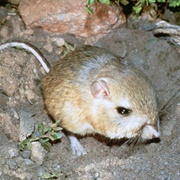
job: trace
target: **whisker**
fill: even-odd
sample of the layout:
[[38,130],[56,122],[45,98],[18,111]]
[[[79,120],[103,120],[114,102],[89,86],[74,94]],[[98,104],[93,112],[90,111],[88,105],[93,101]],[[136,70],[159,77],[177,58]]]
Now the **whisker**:
[[137,145],[137,143],[139,140],[139,136],[137,136],[133,142],[133,146]]
[[139,132],[139,134],[135,137],[129,139],[124,143],[129,145],[131,149],[135,147],[136,145],[140,144],[141,140],[141,132]]
[[131,144],[131,148],[134,148],[137,143],[137,142],[139,138],[137,135],[133,140]]
[[133,141],[134,138],[132,138],[128,139],[125,143],[125,144],[130,145]]
[[130,148],[131,149],[135,147],[135,146],[140,144],[142,141],[141,134],[143,133],[140,131],[137,135],[137,136],[127,139],[124,143],[123,141],[123,145],[128,145]]
[[142,131],[140,131],[138,135],[138,138],[137,145],[141,143],[139,142],[142,142],[142,137],[141,139],[142,135]]
[[140,135],[137,142],[137,145],[141,143],[139,142],[142,142],[142,139]]

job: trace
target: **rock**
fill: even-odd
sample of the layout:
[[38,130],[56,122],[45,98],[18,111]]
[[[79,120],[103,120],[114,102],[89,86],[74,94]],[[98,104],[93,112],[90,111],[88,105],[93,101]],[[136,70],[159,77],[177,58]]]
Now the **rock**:
[[19,151],[17,147],[8,145],[6,146],[0,146],[0,155],[5,158],[10,158],[17,157],[19,155]]
[[29,159],[24,159],[24,163],[29,166],[32,165],[36,164],[35,163]]
[[44,167],[39,167],[37,170],[37,174],[39,177],[47,173],[47,169]]
[[20,152],[22,157],[25,159],[29,159],[30,157],[31,152],[26,150],[25,150],[21,152]]
[[163,114],[164,113],[170,112],[166,115],[166,119],[163,121],[162,122],[161,129],[163,136],[172,136],[172,135],[174,132],[175,127],[176,127],[178,122],[180,118],[180,92],[177,92],[175,97],[171,99],[171,100],[169,104],[171,104],[168,108],[163,110]]
[[46,30],[53,32],[68,33],[73,34],[77,36],[83,37],[87,37],[94,36],[100,34],[102,35],[108,33],[111,29],[116,27],[124,23],[126,19],[123,13],[120,8],[112,4],[110,6],[103,4],[97,3],[91,7],[93,14],[89,14],[89,13],[85,11],[86,3],[88,3],[84,0],[73,1],[69,0],[64,1],[58,0],[57,1],[51,0],[43,1],[45,0],[21,0],[19,6],[19,11],[24,22],[28,28],[41,27]]
[[25,90],[25,95],[27,98],[30,103],[31,101],[31,100],[35,99],[36,96],[32,89],[29,89]]
[[46,156],[47,151],[45,150],[44,149],[39,142],[32,142],[31,147],[31,160],[35,162],[39,165],[42,165],[44,160],[45,154]]
[[7,27],[5,26],[3,26],[0,31],[0,35],[4,38],[7,38],[9,36],[9,32]]
[[54,39],[53,37],[53,40],[56,44],[58,47],[64,46],[65,44],[65,40],[62,38],[55,37]]
[[176,118],[179,119],[180,119],[180,102],[178,102],[177,105],[175,112],[176,114]]
[[7,16],[8,11],[7,10],[5,7],[0,7],[0,24],[1,24],[5,23]]
[[[13,77],[12,79],[8,77],[9,78],[6,78],[2,79],[2,90],[4,93],[5,94],[9,97],[15,96],[14,95],[17,90],[17,85],[15,83],[17,79]],[[12,88],[9,88],[10,87]]]
[[26,139],[27,137],[31,135],[34,130],[35,122],[35,121],[33,117],[34,113],[33,112],[29,112],[21,111],[20,114],[20,133],[19,140],[22,141]]
[[21,166],[24,161],[24,159],[20,156],[19,156],[15,158],[15,160],[17,164],[18,167],[22,167]]
[[13,159],[8,159],[6,164],[8,165],[10,169],[16,170],[18,167],[18,166],[15,160]]
[[13,34],[17,36],[18,36],[23,32],[21,31],[25,30],[25,27],[23,22],[21,18],[17,15],[16,15],[12,17],[11,16],[12,20],[11,19],[12,26]]
[[125,28],[121,28],[122,31],[120,33],[118,30],[114,30],[114,31],[108,34],[108,36],[106,36],[98,40],[95,44],[95,46],[102,47],[118,57],[123,58],[125,58],[127,55],[127,46],[122,37],[123,35],[123,29]]
[[53,53],[53,48],[52,44],[48,43],[44,45],[43,48],[49,52],[49,53]]
[[0,101],[0,106],[1,108],[6,105],[6,104],[8,100],[8,98],[5,94],[0,92],[0,98],[1,96]]
[[18,129],[13,123],[10,116],[6,113],[0,113],[0,125],[2,128],[5,134],[14,141],[18,141],[19,139],[19,131]]

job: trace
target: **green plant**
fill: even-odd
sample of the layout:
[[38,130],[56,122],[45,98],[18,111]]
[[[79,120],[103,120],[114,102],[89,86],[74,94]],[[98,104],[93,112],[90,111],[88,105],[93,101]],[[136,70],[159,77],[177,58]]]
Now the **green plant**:
[[169,7],[176,7],[180,6],[180,0],[168,0]]
[[[92,0],[87,0],[87,4],[85,8],[85,9],[88,13],[93,14],[93,12],[91,8],[90,7],[90,6],[95,4],[97,1],[97,0]],[[111,5],[110,4],[110,0],[98,0],[99,2],[103,4]]]
[[[145,6],[150,7],[150,13],[152,16],[153,17],[157,17],[159,13],[159,5],[161,4],[164,8],[171,7],[175,8],[176,7],[180,6],[180,0],[111,0],[111,2],[115,2],[118,6],[124,6],[124,7],[129,5],[130,4],[131,4],[133,13],[137,14],[135,15],[140,15],[140,14]],[[87,2],[86,11],[91,14],[93,14],[93,12],[91,8],[91,6],[98,2],[101,3],[105,4],[110,5],[110,0],[88,0]]]
[[63,54],[62,52],[61,58],[65,57],[68,53],[75,50],[76,49],[76,45],[72,45],[66,42],[65,42],[63,47],[64,49],[63,50]]
[[30,150],[31,148],[31,143],[36,141],[40,142],[43,147],[48,151],[50,151],[51,146],[52,148],[51,142],[53,142],[60,139],[62,136],[62,134],[58,132],[62,130],[62,128],[57,126],[59,126],[59,121],[58,121],[50,126],[41,122],[38,123],[38,129],[39,135],[37,136],[33,136],[26,139],[18,143],[18,148],[21,150],[26,150],[24,149]]
[[46,173],[40,176],[40,178],[45,179],[52,179],[60,177],[54,172],[50,172],[52,173]]

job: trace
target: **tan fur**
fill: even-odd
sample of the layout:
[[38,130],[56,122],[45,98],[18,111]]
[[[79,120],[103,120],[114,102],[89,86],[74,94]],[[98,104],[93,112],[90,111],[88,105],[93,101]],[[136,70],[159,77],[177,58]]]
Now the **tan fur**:
[[[71,132],[83,135],[87,133],[99,133],[109,137],[109,134],[119,134],[119,138],[123,137],[122,133],[127,137],[132,133],[132,137],[136,136],[139,131],[141,131],[143,126],[150,121],[151,126],[156,127],[158,113],[155,93],[150,83],[144,75],[134,68],[126,64],[122,64],[120,60],[104,50],[96,47],[85,46],[70,53],[64,58],[59,61],[42,80],[42,89],[46,107],[50,115],[56,120],[61,120],[61,126]],[[95,99],[92,95],[90,89],[91,83],[100,78],[106,78],[110,93],[109,97],[102,99]],[[118,107],[120,100],[127,96],[133,109],[133,117],[137,117],[137,126],[136,124],[136,120],[132,120],[136,127],[129,128],[131,122],[126,121],[125,117],[121,117],[117,112],[116,107]],[[91,128],[83,129],[88,123]]]

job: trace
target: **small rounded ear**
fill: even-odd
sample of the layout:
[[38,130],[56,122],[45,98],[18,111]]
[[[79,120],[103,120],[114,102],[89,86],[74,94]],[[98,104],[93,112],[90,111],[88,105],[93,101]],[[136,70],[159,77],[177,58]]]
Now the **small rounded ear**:
[[91,93],[94,98],[100,99],[107,98],[109,95],[110,94],[108,86],[106,81],[102,79],[99,79],[95,81],[91,84],[90,90],[91,88]]

